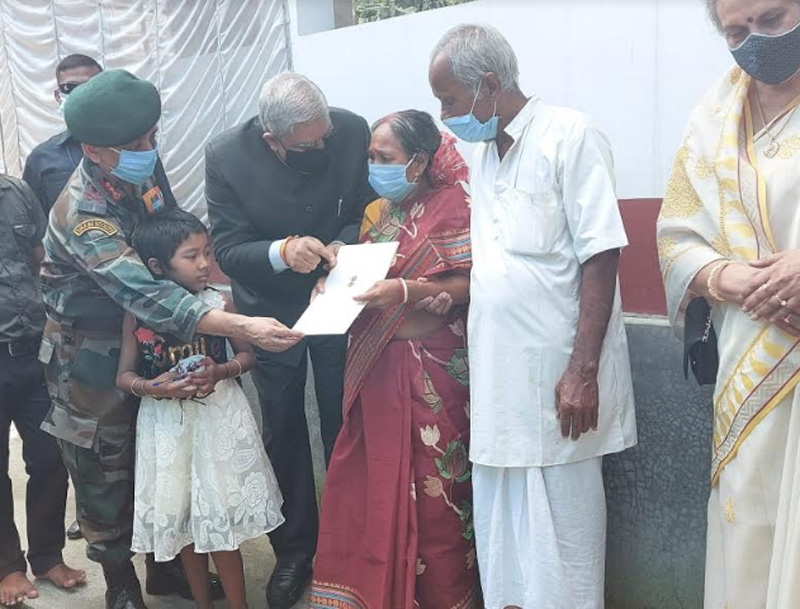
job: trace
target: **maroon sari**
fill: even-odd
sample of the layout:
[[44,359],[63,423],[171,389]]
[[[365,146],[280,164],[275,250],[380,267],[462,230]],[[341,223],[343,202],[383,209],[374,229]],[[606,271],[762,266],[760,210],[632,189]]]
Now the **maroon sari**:
[[[471,475],[468,459],[469,397],[466,343],[466,307],[454,308],[443,328],[425,339],[392,340],[406,314],[405,305],[388,310],[366,310],[353,326],[345,376],[344,424],[334,450],[323,495],[319,541],[310,606],[314,608],[375,609],[471,609],[476,607],[479,587],[472,522]],[[368,207],[361,242],[399,241],[398,255],[388,277],[417,279],[470,268],[469,201],[460,183],[434,190],[419,201],[409,201],[397,206],[381,200]]]

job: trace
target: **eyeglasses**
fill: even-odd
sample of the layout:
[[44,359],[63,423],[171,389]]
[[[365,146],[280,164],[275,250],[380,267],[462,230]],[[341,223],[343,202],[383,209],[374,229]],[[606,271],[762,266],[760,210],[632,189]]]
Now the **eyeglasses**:
[[64,95],[69,95],[75,89],[83,83],[68,82],[66,83],[62,83],[58,85],[58,90]]
[[[315,149],[318,147],[318,141],[312,141],[308,142],[298,142],[290,148],[299,151],[303,151]],[[334,126],[331,124],[326,132],[321,139],[323,144],[327,144],[335,132]],[[281,139],[278,140],[285,149],[288,149]]]

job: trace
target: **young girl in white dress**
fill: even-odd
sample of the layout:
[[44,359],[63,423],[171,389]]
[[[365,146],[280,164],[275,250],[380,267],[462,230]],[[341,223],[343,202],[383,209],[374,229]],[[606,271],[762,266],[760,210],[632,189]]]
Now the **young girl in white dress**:
[[[226,338],[195,334],[190,342],[154,331],[125,314],[117,387],[142,398],[137,421],[135,494],[132,551],[142,553],[154,552],[156,561],[168,561],[180,554],[198,609],[212,609],[207,582],[208,554],[212,555],[231,609],[246,608],[243,568],[239,547],[243,541],[264,535],[283,523],[281,494],[246,397],[236,379],[253,367],[255,358],[248,343],[230,340],[235,356],[228,360]],[[155,276],[177,283],[210,306],[233,312],[233,306],[228,297],[208,286],[212,257],[210,239],[205,227],[194,215],[172,208],[142,219],[134,237],[134,247]]]

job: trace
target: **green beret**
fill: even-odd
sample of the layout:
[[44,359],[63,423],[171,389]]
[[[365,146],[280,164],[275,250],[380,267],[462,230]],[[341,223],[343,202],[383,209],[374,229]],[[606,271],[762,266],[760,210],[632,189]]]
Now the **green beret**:
[[159,94],[155,86],[149,82],[138,78],[126,70],[115,69],[102,72],[74,90],[67,98],[64,108],[64,117],[68,130],[79,142],[98,147],[116,147],[132,142],[146,133],[158,122],[161,114],[161,102]]

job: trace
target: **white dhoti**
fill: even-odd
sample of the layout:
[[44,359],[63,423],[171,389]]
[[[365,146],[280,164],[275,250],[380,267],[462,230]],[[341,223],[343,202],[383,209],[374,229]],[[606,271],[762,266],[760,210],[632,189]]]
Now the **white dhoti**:
[[473,470],[474,514],[478,559],[486,609],[502,609],[510,605],[527,609],[602,609],[604,604],[604,576],[606,545],[606,506],[602,475],[602,457],[551,467],[506,468],[475,465]]
[[705,600],[705,609],[797,609],[800,605],[800,396],[800,391],[795,390],[762,420],[742,444],[736,458],[721,472],[718,483],[712,490],[709,502]]

